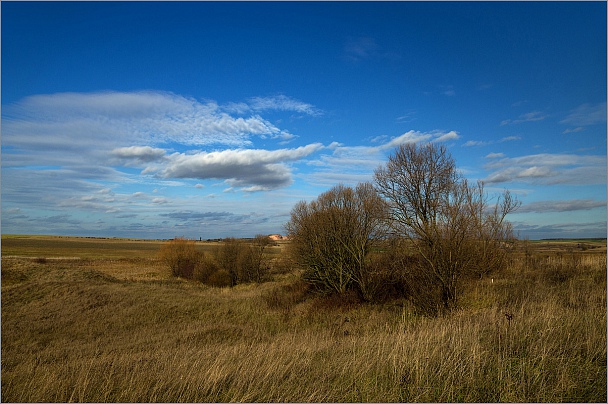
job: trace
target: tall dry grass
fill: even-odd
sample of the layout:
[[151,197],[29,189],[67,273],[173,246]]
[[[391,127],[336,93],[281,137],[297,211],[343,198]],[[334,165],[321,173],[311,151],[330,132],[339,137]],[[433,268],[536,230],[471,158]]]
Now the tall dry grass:
[[[406,301],[383,305],[364,305],[307,296],[295,273],[283,273],[273,282],[220,289],[158,275],[147,278],[118,277],[115,267],[100,262],[50,260],[46,262],[2,259],[2,401],[107,402],[226,402],[233,401],[346,402],[564,402],[606,402],[606,254],[589,255],[518,256],[504,273],[465,285],[459,309],[446,316],[433,318],[416,315]],[[139,262],[130,269],[139,273],[155,273],[155,266],[143,271]]]

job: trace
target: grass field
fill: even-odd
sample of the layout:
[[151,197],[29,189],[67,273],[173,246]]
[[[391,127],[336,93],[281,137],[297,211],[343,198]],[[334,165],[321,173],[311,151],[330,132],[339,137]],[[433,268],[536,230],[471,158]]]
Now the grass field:
[[[347,304],[324,298],[306,296],[296,271],[276,273],[273,281],[220,289],[171,278],[155,257],[161,242],[129,240],[2,236],[2,401],[19,402],[229,402],[234,401],[349,402],[606,402],[606,245],[604,241],[531,242],[511,260],[508,271],[465,285],[459,309],[441,318],[418,316],[405,301],[383,305]],[[213,243],[199,243],[199,249],[211,251]],[[274,257],[279,255],[282,247],[274,247]]]

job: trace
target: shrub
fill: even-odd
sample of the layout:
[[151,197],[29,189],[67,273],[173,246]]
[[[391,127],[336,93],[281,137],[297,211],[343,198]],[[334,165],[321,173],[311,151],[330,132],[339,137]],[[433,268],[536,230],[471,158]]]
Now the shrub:
[[269,270],[265,260],[264,252],[270,241],[266,236],[257,235],[252,244],[245,243],[244,241],[233,238],[229,238],[225,239],[223,244],[216,249],[215,254],[216,262],[218,266],[229,274],[231,287],[240,283],[257,282],[261,282],[266,279]]
[[223,269],[219,269],[211,274],[207,279],[206,284],[216,287],[227,287],[232,286],[232,278],[228,271]]
[[210,277],[221,268],[217,264],[212,258],[203,255],[195,267],[194,270],[193,278],[198,281],[207,284]]
[[159,253],[159,256],[162,262],[165,263],[170,270],[173,276],[189,279],[193,279],[195,267],[196,267],[202,256],[202,254],[196,250],[194,241],[180,237],[169,241],[161,246]]
[[382,251],[374,253],[367,262],[366,276],[360,284],[362,297],[368,302],[379,303],[397,299],[407,299],[419,313],[427,315],[436,315],[442,304],[440,288],[432,280],[426,268],[422,265],[417,255],[408,252],[405,241],[401,239],[395,239],[387,242]]
[[384,227],[383,220],[386,215],[386,205],[369,183],[363,183],[354,188],[339,185],[322,194],[312,202],[301,201],[291,210],[291,216],[286,228],[292,241],[290,247],[293,258],[304,270],[304,279],[323,292],[335,292],[343,294],[355,289],[365,270],[365,260],[375,241],[383,235]]

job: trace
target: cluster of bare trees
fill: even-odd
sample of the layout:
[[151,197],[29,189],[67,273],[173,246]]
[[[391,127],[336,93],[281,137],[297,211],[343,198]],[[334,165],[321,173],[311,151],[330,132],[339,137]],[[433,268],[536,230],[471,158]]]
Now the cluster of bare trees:
[[[364,299],[372,299],[385,287],[401,282],[400,290],[405,293],[423,290],[430,300],[434,295],[439,305],[448,310],[456,303],[459,283],[464,276],[473,275],[479,276],[501,268],[510,244],[514,239],[512,227],[504,218],[519,206],[519,202],[506,190],[492,205],[481,181],[471,185],[457,170],[455,162],[445,147],[430,143],[422,145],[410,144],[398,146],[385,165],[376,170],[373,183],[359,184],[355,189],[339,185],[324,193],[312,202],[300,202],[292,209],[290,222],[285,226],[291,238],[294,258],[305,270],[305,279],[322,290],[343,293],[350,289],[358,291]],[[378,262],[385,262],[384,269]]]
[[173,276],[189,279],[193,279],[214,286],[234,286],[239,283],[258,282],[264,281],[268,275],[269,267],[267,260],[266,252],[272,241],[266,235],[257,235],[252,242],[247,242],[233,238],[228,238],[210,254],[205,254],[197,248],[194,241],[183,238],[176,238],[165,243],[160,250],[160,258],[171,271]]

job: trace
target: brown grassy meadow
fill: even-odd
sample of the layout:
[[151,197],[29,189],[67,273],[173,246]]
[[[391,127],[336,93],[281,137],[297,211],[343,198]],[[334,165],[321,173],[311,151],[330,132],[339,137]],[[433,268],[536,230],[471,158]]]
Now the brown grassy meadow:
[[[406,301],[380,305],[342,303],[324,298],[307,296],[296,271],[276,270],[273,282],[215,289],[200,283],[171,278],[156,258],[160,242],[35,237],[2,237],[2,401],[21,402],[267,402],[606,402],[606,242],[526,243],[503,273],[465,285],[459,309],[446,316],[433,318],[417,315]],[[273,258],[280,259],[281,247],[273,247]],[[199,243],[201,249],[211,250],[213,244]]]

